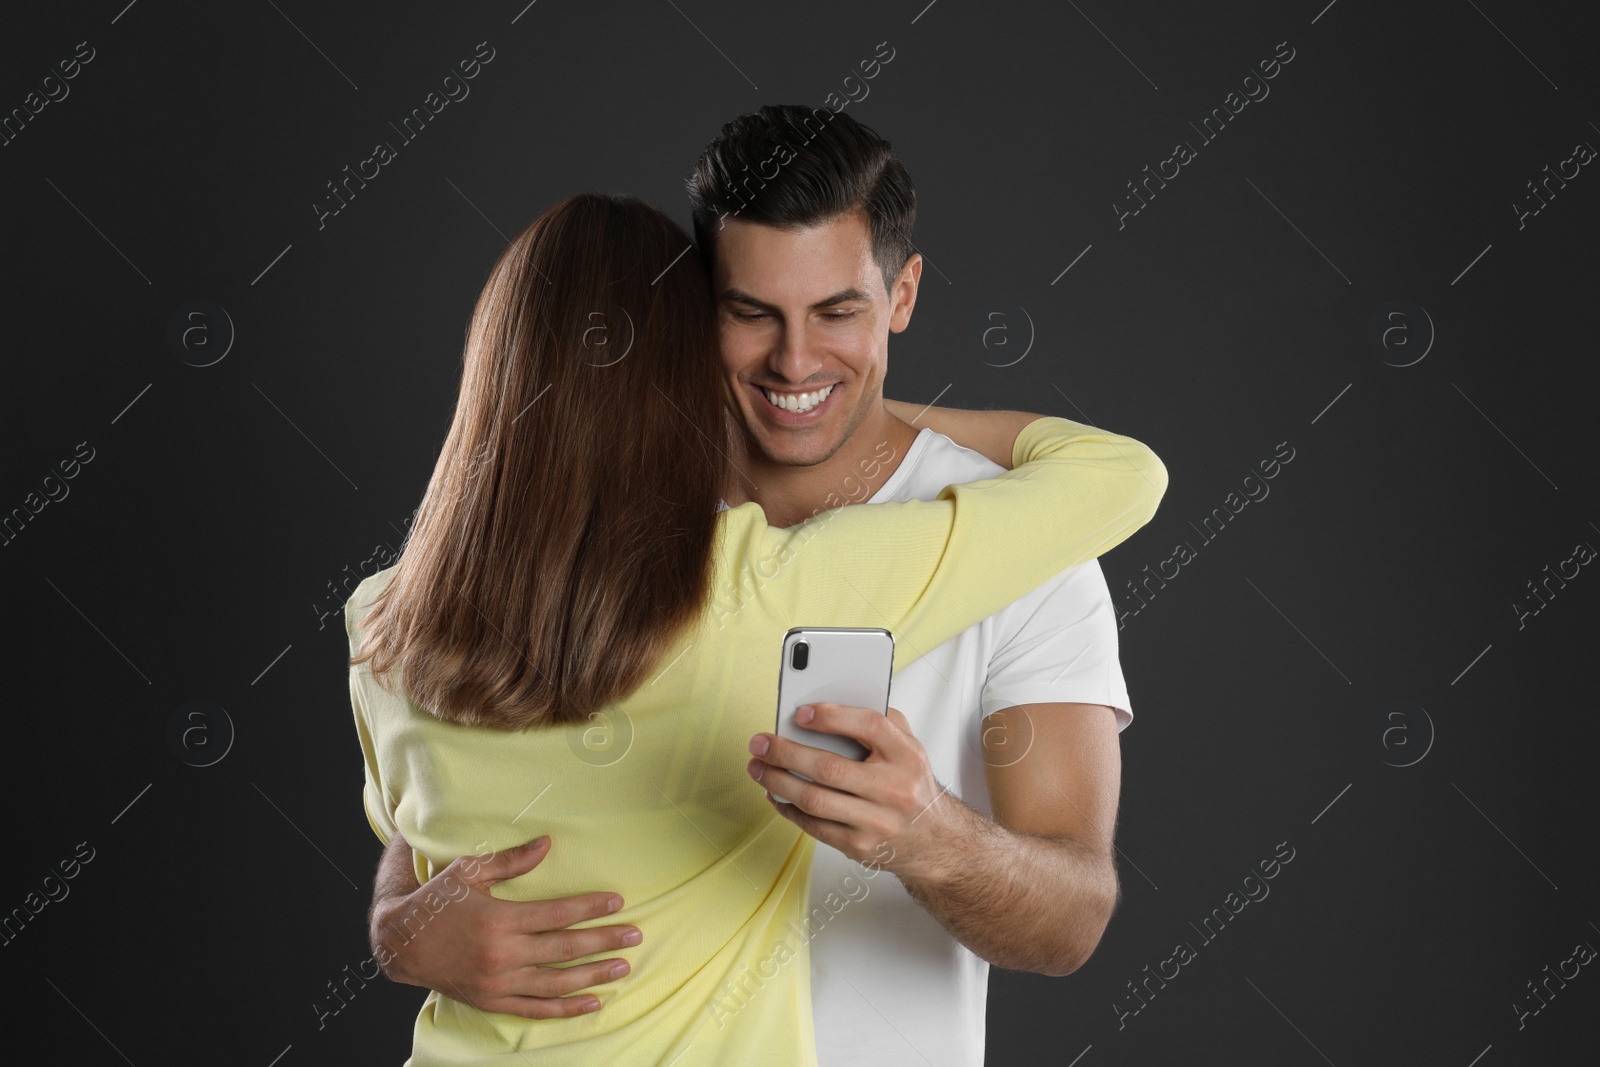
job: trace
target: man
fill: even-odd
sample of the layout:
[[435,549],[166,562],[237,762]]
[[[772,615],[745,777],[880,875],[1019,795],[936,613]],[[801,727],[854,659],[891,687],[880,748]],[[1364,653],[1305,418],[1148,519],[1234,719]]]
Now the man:
[[[857,764],[763,733],[751,739],[753,785],[786,802],[774,805],[817,840],[808,928],[819,1063],[977,1064],[983,1061],[987,975],[990,964],[1056,976],[1074,972],[1095,949],[1119,897],[1111,843],[1121,774],[1117,734],[1131,719],[1110,597],[1097,560],[1076,567],[914,662],[894,679],[889,715],[822,703],[809,727],[854,737],[872,752]],[[697,241],[712,267],[724,366],[743,437],[741,474],[727,502],[759,501],[772,525],[792,525],[821,510],[853,503],[935,498],[944,485],[993,476],[1001,468],[927,428],[915,429],[918,407],[884,400],[888,336],[908,327],[923,266],[909,244],[916,203],[909,178],[886,142],[845,114],[801,107],[766,107],[730,122],[702,155],[689,184]],[[549,966],[622,947],[632,927],[565,928],[607,914],[605,891],[559,901],[509,902],[488,895],[489,885],[532,870],[558,841],[495,854],[466,878],[452,863],[434,881],[453,876],[474,890],[408,931],[400,925],[430,890],[417,887],[409,846],[397,836],[384,855],[372,918],[372,937],[390,977],[491,1009],[538,1017],[579,1014],[598,1002]]]

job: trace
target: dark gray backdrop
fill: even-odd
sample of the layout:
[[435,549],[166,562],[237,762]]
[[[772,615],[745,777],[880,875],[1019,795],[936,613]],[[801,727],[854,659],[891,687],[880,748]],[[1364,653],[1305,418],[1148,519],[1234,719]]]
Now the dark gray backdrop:
[[[1600,142],[1593,6],[1518,7],[1501,0],[1201,5],[658,2],[322,6],[284,0],[232,5],[113,1],[10,12],[0,44],[0,109],[39,108],[4,130],[5,448],[1,557],[11,637],[2,915],[55,896],[0,943],[13,1019],[82,1064],[400,1062],[420,991],[374,982],[317,1025],[328,984],[369,958],[363,922],[377,846],[362,814],[337,608],[349,583],[399,546],[447,427],[470,306],[504,241],[555,199],[584,188],[636,193],[689,223],[681,183],[723,120],[768,102],[823,102],[830,92],[892,141],[918,185],[924,287],[912,328],[892,342],[892,396],[1047,411],[1139,436],[1166,460],[1171,487],[1153,524],[1105,558],[1137,720],[1123,736],[1122,903],[1096,956],[1064,980],[994,971],[989,1008],[990,1063],[1507,1064],[1591,1061],[1600,978],[1577,945],[1600,946],[1595,849],[1595,567],[1582,561],[1600,542],[1591,424],[1600,178],[1584,160]],[[1282,844],[1294,857],[1212,942],[1197,926]],[[391,127],[479,50],[479,75],[408,144]],[[397,155],[335,215],[313,207],[380,140]],[[870,82],[846,81],[884,42],[894,55]],[[1270,482],[1245,482],[1258,463],[1293,451]],[[1293,52],[1270,81],[1244,81],[1262,61]],[[1146,967],[1179,976],[1135,1000]],[[1229,104],[1239,112],[1209,135],[1201,120]],[[1176,176],[1131,196],[1146,167]]]

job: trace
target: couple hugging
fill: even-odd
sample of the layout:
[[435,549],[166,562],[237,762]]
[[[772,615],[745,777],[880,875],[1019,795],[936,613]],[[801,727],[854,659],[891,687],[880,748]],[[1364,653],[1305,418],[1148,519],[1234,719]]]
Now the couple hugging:
[[[352,706],[365,765],[364,808],[385,848],[370,920],[375,956],[391,979],[432,989],[415,1023],[411,1064],[982,1064],[988,966],[1065,976],[1093,953],[1119,896],[1112,841],[1120,779],[1118,733],[1131,719],[1109,594],[1096,558],[1151,520],[1167,483],[1162,461],[1138,440],[1035,413],[926,408],[884,398],[888,340],[910,322],[924,262],[910,245],[916,198],[907,172],[883,139],[847,115],[770,105],[729,122],[701,155],[689,184],[695,238],[636,198],[580,193],[548,209],[515,238],[494,264],[471,319],[453,422],[400,560],[364,581],[346,605]],[[783,634],[794,626],[888,628],[896,637],[889,713],[822,702],[799,716],[808,729],[854,738],[869,752],[860,762],[773,735]],[[752,192],[748,167],[809,134],[778,173]],[[597,758],[592,732],[604,728],[609,748]]]

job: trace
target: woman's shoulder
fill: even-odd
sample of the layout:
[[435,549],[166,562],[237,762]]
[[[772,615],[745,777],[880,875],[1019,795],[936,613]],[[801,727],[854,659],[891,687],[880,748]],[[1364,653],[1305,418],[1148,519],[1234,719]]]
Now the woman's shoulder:
[[386,587],[397,571],[398,564],[394,564],[370,575],[361,581],[350,598],[351,602],[361,604],[368,604]]
[[345,607],[347,630],[357,628],[362,617],[375,599],[392,579],[397,568],[397,563],[365,577],[346,600]]

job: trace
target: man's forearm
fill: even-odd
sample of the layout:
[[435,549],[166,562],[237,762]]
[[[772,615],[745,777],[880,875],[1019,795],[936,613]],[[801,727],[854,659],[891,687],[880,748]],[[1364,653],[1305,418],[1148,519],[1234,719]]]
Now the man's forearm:
[[1069,974],[1085,963],[1097,945],[1118,899],[1118,885],[1111,857],[1068,838],[1045,837],[1014,831],[986,817],[947,793],[925,813],[938,816],[944,825],[937,838],[948,851],[924,864],[910,856],[893,866],[907,889],[959,942],[995,966],[1056,976]]
[[400,946],[392,943],[394,931],[383,926],[385,906],[406,899],[420,887],[415,876],[411,850],[400,835],[396,835],[386,847],[376,872],[372,905],[369,909],[369,942],[375,951],[386,950],[382,953],[392,958]]

